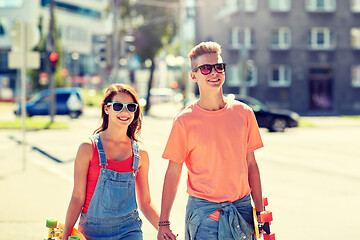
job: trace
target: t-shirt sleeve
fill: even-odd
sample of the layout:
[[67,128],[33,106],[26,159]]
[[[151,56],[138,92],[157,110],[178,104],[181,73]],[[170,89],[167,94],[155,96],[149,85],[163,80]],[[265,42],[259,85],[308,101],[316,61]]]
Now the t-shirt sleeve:
[[248,122],[248,137],[247,152],[249,153],[254,151],[264,146],[262,140],[260,132],[255,116],[254,111],[253,113],[252,109],[249,109]]
[[186,133],[185,128],[178,119],[174,119],[173,125],[163,153],[162,158],[167,159],[168,159],[177,163],[184,163],[187,155]]

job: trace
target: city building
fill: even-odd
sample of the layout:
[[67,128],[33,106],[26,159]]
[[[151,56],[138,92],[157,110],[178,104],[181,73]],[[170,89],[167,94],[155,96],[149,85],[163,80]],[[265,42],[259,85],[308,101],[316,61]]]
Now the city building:
[[[109,25],[104,13],[108,4],[108,0],[55,0],[54,11],[56,26],[60,34],[61,45],[64,51],[62,61],[63,70],[62,74],[68,76],[68,81],[72,85],[80,85],[87,81],[99,81],[97,58],[98,53],[94,46],[98,43],[94,42],[95,36],[99,36],[109,34],[111,26]],[[12,50],[11,35],[10,37],[12,27],[17,20],[29,22],[43,31],[41,34],[46,34],[49,29],[50,9],[49,11],[50,0],[0,0],[0,98],[5,98],[1,93],[7,92],[6,97],[17,95],[16,88],[17,70],[8,68],[8,53]],[[41,83],[46,86],[47,82],[45,81]],[[9,88],[12,91],[2,91]]]
[[196,42],[206,41],[210,40],[219,42],[223,48],[223,57],[227,64],[226,81],[224,88],[225,93],[241,93],[254,97],[266,103],[270,106],[286,108],[296,111],[303,115],[323,115],[360,114],[360,0],[224,0],[214,1],[196,0],[195,20]]

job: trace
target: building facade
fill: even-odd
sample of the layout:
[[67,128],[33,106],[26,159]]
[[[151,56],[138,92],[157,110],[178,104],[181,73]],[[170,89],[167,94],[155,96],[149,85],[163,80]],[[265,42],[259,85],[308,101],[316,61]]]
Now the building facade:
[[212,40],[222,44],[224,61],[228,64],[224,93],[242,93],[256,98],[266,103],[270,106],[286,108],[296,111],[303,115],[321,115],[360,114],[360,0],[229,0],[209,1],[197,0],[195,17],[196,27],[196,42]]
[[[111,26],[108,26],[104,14],[105,8],[108,4],[108,0],[56,0],[54,10],[56,26],[60,34],[60,40],[64,53],[62,60],[62,64],[64,71],[72,85],[82,83],[86,77],[97,75],[98,69],[98,65],[96,61],[96,53],[94,49],[94,36],[108,34]],[[1,94],[1,88],[10,88],[14,97],[15,94],[17,74],[16,70],[8,68],[8,54],[12,47],[10,39],[11,29],[16,20],[21,20],[26,21],[42,29],[43,33],[39,34],[47,34],[49,27],[50,10],[49,10],[50,0],[0,0],[0,98],[4,98]]]

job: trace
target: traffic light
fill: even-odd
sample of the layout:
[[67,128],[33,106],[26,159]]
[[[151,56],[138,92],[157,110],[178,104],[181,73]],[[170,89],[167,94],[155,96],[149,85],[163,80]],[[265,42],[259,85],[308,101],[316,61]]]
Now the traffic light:
[[110,35],[98,35],[100,36],[96,36],[95,40],[94,49],[94,53],[96,56],[96,60],[99,65],[100,66],[104,68],[107,67],[111,67],[113,63],[113,59],[112,61],[113,56],[112,49],[113,49],[112,44],[112,36]]
[[55,72],[56,65],[58,60],[58,54],[55,52],[51,52],[49,55],[49,59],[52,71],[53,72]]

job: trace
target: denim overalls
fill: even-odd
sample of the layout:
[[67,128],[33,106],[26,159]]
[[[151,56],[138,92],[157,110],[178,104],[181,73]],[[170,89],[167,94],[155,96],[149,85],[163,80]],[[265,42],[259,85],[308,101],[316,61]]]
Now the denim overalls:
[[137,208],[135,188],[135,180],[140,159],[138,146],[136,141],[132,140],[133,162],[133,172],[117,172],[106,168],[107,164],[106,155],[101,142],[99,134],[93,136],[99,153],[100,167],[101,167],[98,181],[86,214],[82,212],[79,224],[79,229],[85,236],[87,240],[98,239],[120,239],[143,240],[143,235],[141,229],[142,223]]
[[[254,239],[253,233],[254,233],[253,217],[251,201],[250,195],[248,195],[234,202],[215,203],[207,200],[190,196],[189,197],[186,209],[186,227],[185,238],[186,240],[207,239],[213,239],[214,234],[216,234],[215,238],[221,240],[250,240]],[[212,219],[208,218],[208,216],[219,209],[222,209],[219,220],[218,222]],[[207,224],[205,231],[198,231],[199,227],[202,223]]]

